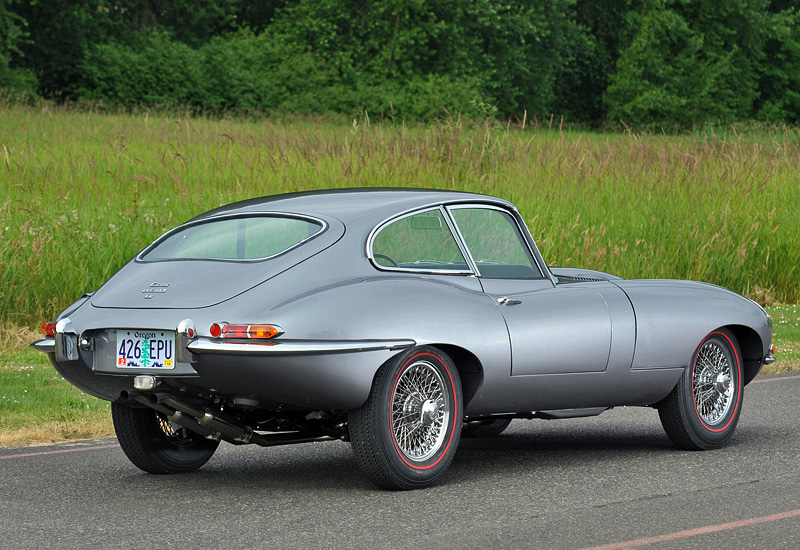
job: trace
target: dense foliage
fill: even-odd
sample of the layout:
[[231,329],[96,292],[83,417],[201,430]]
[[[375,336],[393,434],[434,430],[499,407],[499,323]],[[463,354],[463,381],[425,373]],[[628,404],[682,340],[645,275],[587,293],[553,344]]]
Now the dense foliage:
[[493,0],[199,0],[0,0],[0,86],[55,98],[129,107],[180,106],[199,111],[245,111],[355,114],[360,112],[406,119],[430,119],[450,112],[472,117],[560,119],[597,124],[666,124],[682,126],[705,122],[759,120],[795,123],[800,117],[800,0],[523,0],[512,2]]

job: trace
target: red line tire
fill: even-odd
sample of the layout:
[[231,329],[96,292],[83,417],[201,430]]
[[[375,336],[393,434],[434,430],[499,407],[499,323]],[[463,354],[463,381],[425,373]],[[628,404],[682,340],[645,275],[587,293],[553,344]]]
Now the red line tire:
[[427,487],[435,483],[449,467],[459,442],[462,417],[461,385],[455,365],[450,357],[437,348],[422,346],[403,352],[382,366],[377,373],[368,399],[360,408],[350,411],[348,416],[349,434],[356,460],[365,475],[379,487],[397,490],[407,490]]
[[668,436],[677,447],[689,450],[705,450],[718,448],[724,445],[731,439],[741,413],[743,398],[742,356],[736,337],[726,329],[717,329],[704,338],[693,355],[691,363],[672,392],[657,406],[662,424]]

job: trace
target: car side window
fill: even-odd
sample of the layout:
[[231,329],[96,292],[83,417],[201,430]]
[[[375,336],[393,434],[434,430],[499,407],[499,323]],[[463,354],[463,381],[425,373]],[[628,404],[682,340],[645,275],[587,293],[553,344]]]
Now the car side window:
[[440,209],[434,209],[393,220],[381,228],[372,240],[371,255],[374,262],[378,267],[412,270],[470,272],[469,268]]
[[514,279],[530,279],[542,277],[531,256],[527,246],[513,218],[509,213],[493,208],[457,207],[450,210],[466,246],[481,276],[491,278]]

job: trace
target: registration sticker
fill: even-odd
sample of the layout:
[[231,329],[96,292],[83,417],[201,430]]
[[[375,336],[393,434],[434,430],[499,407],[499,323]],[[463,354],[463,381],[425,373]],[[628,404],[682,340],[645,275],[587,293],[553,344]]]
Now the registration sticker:
[[117,335],[116,367],[121,368],[139,369],[143,368],[152,369],[173,369],[175,365],[175,333],[171,331],[133,330],[118,330]]

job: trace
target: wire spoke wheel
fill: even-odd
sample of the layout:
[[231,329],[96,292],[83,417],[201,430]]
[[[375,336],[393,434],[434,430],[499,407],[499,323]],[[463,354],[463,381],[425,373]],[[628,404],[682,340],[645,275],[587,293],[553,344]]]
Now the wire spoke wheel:
[[459,442],[462,422],[461,384],[456,366],[450,357],[440,349],[430,346],[420,346],[400,353],[383,365],[376,374],[369,397],[362,406],[348,412],[348,431],[356,459],[363,472],[378,486],[398,490],[416,489],[430,486],[442,476],[451,463]]
[[444,380],[436,368],[429,361],[417,361],[408,366],[398,377],[392,397],[391,410],[391,421],[394,440],[400,451],[411,461],[425,461],[438,451],[445,438],[445,427],[448,423],[450,415],[449,398],[445,391]]
[[709,339],[702,346],[698,352],[694,368],[692,384],[695,405],[698,416],[709,426],[717,425],[726,417],[733,401],[733,396],[736,390],[732,375],[732,360],[726,347],[717,339]]
[[729,329],[721,328],[710,333],[700,342],[688,366],[672,392],[657,405],[662,424],[667,434],[676,446],[690,450],[702,450],[719,448],[731,439],[741,412],[743,397],[742,355],[736,336]]

